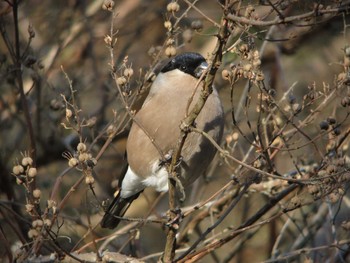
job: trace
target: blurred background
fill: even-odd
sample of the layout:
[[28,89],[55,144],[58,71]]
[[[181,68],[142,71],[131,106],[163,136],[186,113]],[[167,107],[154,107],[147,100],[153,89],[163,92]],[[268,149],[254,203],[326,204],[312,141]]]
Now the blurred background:
[[[36,187],[42,192],[36,203],[48,219],[56,217],[49,240],[55,240],[55,246],[48,245],[41,248],[40,254],[47,255],[54,252],[56,245],[66,251],[92,252],[102,247],[150,262],[156,262],[163,251],[166,237],[166,227],[160,223],[125,222],[115,237],[108,236],[115,232],[102,229],[97,225],[103,214],[103,202],[113,197],[121,173],[126,164],[125,147],[130,121],[124,102],[132,103],[132,109],[137,110],[141,105],[149,86],[146,80],[157,64],[175,47],[177,54],[187,51],[199,52],[209,60],[217,43],[216,37],[224,11],[225,1],[177,1],[180,10],[171,12],[168,8],[169,1],[121,0],[108,7],[109,1],[41,1],[18,1],[18,19],[14,20],[12,1],[0,1],[0,185],[1,259],[9,261],[32,249],[28,233],[33,228],[34,217],[28,210],[29,196],[33,196],[33,190],[19,182],[12,167],[21,164],[24,156],[33,156],[33,141],[36,148],[33,167],[37,168]],[[221,145],[227,153],[255,168],[292,179],[307,179],[324,175],[331,179],[306,186],[299,186],[258,220],[273,219],[244,232],[231,241],[219,246],[202,258],[200,262],[278,262],[280,255],[290,262],[346,262],[349,240],[349,201],[348,197],[349,175],[348,140],[349,128],[349,91],[348,72],[350,57],[348,26],[349,14],[334,11],[317,16],[301,17],[285,24],[259,25],[232,22],[223,60],[215,79],[215,84],[222,100],[226,118],[224,138]],[[232,182],[241,182],[259,174],[243,167],[231,159],[218,154],[205,175],[188,190],[186,201],[180,205],[186,212],[193,205],[205,201],[219,191],[213,199],[222,203],[214,205],[208,201],[205,210],[194,211],[181,222],[179,233],[179,255],[205,232],[226,210],[230,201],[237,198],[238,185]],[[252,185],[235,207],[217,228],[204,238],[199,248],[226,236],[252,216],[272,198],[293,184],[263,176],[262,183]],[[290,17],[308,13],[316,9],[331,10],[349,5],[346,1],[229,1],[232,5],[225,12],[256,21],[272,21],[282,15]],[[125,216],[132,218],[164,218],[168,205],[167,195],[148,189],[132,205]],[[86,170],[69,167],[68,160],[75,156],[77,144],[82,141],[86,144],[92,161],[98,160],[92,171],[93,185],[79,180]],[[133,74],[119,90],[115,79],[122,77],[125,69],[132,67]],[[21,55],[21,85],[15,60],[16,34]],[[264,86],[258,83],[248,74],[262,74]],[[54,200],[59,211],[53,212],[47,204],[49,200]],[[251,66],[249,56],[255,52],[257,64]],[[172,21],[172,31],[165,28],[164,21]],[[20,90],[22,85],[27,105],[23,104]],[[334,243],[348,240],[337,249]],[[67,116],[67,109],[73,110],[73,117]],[[28,127],[27,107],[32,126]],[[285,212],[291,205],[298,209]],[[108,44],[108,35],[116,45]],[[288,253],[295,253],[293,257],[288,258]],[[324,246],[324,249],[309,249]],[[305,247],[305,253],[298,252]]]

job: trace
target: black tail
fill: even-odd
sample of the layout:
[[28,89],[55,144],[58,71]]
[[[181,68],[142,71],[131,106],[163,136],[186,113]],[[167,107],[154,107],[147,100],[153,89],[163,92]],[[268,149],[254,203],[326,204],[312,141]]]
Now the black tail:
[[120,195],[121,190],[119,192],[110,205],[107,210],[101,222],[101,227],[104,228],[108,228],[112,229],[116,227],[119,223],[121,219],[120,219],[125,213],[129,207],[132,202],[138,197],[141,192],[127,198],[122,198]]

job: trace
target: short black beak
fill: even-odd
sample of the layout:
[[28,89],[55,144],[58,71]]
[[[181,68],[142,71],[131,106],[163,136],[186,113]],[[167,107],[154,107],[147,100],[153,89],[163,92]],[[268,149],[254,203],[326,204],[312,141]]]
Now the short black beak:
[[208,67],[208,63],[206,62],[202,62],[195,70],[195,72],[194,70],[195,76],[196,78],[200,78],[203,73]]

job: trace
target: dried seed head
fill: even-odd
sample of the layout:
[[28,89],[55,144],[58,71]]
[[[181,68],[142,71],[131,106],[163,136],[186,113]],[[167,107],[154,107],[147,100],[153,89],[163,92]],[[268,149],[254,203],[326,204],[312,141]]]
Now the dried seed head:
[[173,46],[175,42],[176,41],[172,38],[168,38],[170,39],[167,39],[166,44],[166,46]]
[[73,157],[74,158],[70,158],[68,162],[69,167],[76,167],[77,166],[79,162],[78,159],[77,159]]
[[232,75],[230,71],[226,69],[225,68],[222,72],[222,78],[225,80],[229,80],[231,76]]
[[27,165],[31,166],[33,163],[33,161],[31,157],[25,156],[24,158],[23,156],[22,162],[21,162],[23,166],[29,166]]
[[262,163],[260,159],[258,159],[254,161],[253,166],[253,167],[258,168],[258,169],[262,167]]
[[263,81],[264,79],[264,74],[261,72],[256,75],[256,80],[259,81]]
[[178,12],[180,9],[180,7],[178,3],[176,2],[172,2],[168,4],[167,7],[167,11],[170,12]]
[[327,122],[332,125],[333,124],[337,123],[336,122],[336,119],[334,117],[330,116],[331,117],[327,117]]
[[112,11],[115,4],[113,0],[104,0],[104,1],[102,5],[102,9],[105,10]]
[[89,118],[86,122],[87,127],[91,128],[94,127],[97,121],[97,117],[94,116],[94,117]]
[[257,59],[253,61],[252,65],[255,67],[259,67],[261,64],[261,60],[259,59]]
[[104,39],[104,41],[108,46],[112,46],[112,37],[108,35],[106,35]]
[[337,136],[341,134],[341,130],[340,127],[335,127],[332,131],[333,135]]
[[319,191],[319,187],[316,185],[308,185],[308,191],[309,193],[314,195],[318,193]]
[[171,57],[176,55],[177,52],[175,47],[173,46],[168,46],[165,50],[165,54],[167,57]]
[[350,57],[350,46],[346,46],[344,50],[345,55],[348,57]]
[[49,199],[48,201],[47,199],[47,205],[48,209],[50,209],[54,207],[55,205],[56,207],[56,202],[53,200]]
[[122,76],[118,78],[117,79],[116,81],[118,85],[122,86],[126,84],[127,83],[127,79],[123,76]]
[[123,73],[125,77],[130,78],[133,74],[134,72],[132,68],[127,68],[123,71],[125,72]]
[[164,22],[164,26],[169,32],[171,30],[172,26],[172,25],[171,21],[168,21],[168,20]]
[[329,126],[328,122],[324,120],[322,121],[321,121],[319,125],[322,130],[328,130]]
[[28,175],[30,178],[34,178],[37,174],[37,169],[35,167],[31,167],[28,171]]
[[32,25],[30,23],[28,26],[28,33],[30,38],[34,38],[35,36],[35,32]]
[[67,119],[71,118],[73,113],[72,112],[70,109],[66,109],[66,119]]
[[39,199],[41,196],[41,190],[39,189],[35,189],[33,192],[33,197],[37,199]]
[[30,229],[28,232],[28,236],[31,240],[32,239],[38,236],[39,234],[39,232],[35,229]]
[[23,173],[24,171],[24,170],[23,166],[18,164],[19,165],[16,165],[14,166],[12,171],[14,175],[18,175]]
[[235,141],[237,141],[239,137],[239,133],[238,132],[234,132],[232,135],[232,139]]
[[253,56],[254,60],[258,60],[260,57],[259,51],[258,50],[254,50],[253,52]]
[[249,48],[247,44],[243,44],[239,47],[239,51],[242,53],[246,53],[249,49]]
[[42,227],[44,223],[41,219],[37,219],[38,220],[34,220],[32,223],[32,227],[35,228],[42,228]]
[[44,222],[45,226],[50,227],[52,225],[52,221],[49,219],[45,219]]
[[90,185],[94,183],[94,180],[93,176],[89,175],[85,177],[85,183]]
[[250,71],[252,69],[252,65],[250,64],[246,64],[243,66],[243,70],[246,71]]
[[81,152],[85,152],[87,148],[85,144],[81,142],[77,145],[77,151]]
[[203,24],[201,20],[195,20],[191,23],[191,27],[193,30],[200,31],[203,29]]
[[227,135],[225,139],[227,144],[229,144],[233,141],[232,136],[233,135]]
[[85,152],[83,152],[79,154],[78,159],[80,162],[84,162],[88,160],[89,158],[89,154]]
[[27,204],[25,205],[26,211],[27,213],[31,213],[33,211],[34,207],[35,206],[31,204]]
[[290,200],[292,204],[296,207],[301,205],[301,200],[299,196],[294,196],[294,198],[293,196],[291,200]]
[[295,112],[297,112],[301,110],[301,107],[299,103],[296,103],[292,105],[292,110]]
[[116,131],[116,127],[113,125],[109,125],[106,131],[107,135],[110,136],[114,135],[114,134]]
[[255,10],[255,9],[252,5],[248,5],[246,8],[244,16],[248,18],[250,17]]
[[334,165],[333,164],[329,165],[326,169],[326,171],[328,174],[332,174],[337,172],[337,167]]

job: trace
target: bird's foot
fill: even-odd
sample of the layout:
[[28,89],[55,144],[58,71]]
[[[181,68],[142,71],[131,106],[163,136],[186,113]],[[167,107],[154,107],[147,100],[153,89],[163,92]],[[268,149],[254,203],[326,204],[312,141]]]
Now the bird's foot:
[[[161,167],[165,165],[166,164],[170,164],[172,160],[173,150],[170,150],[169,152],[164,155],[162,159],[159,159],[159,167]],[[175,165],[175,168],[177,168],[180,164],[182,162],[183,158],[184,157],[180,156],[177,161]]]
[[183,218],[183,214],[180,208],[176,208],[175,210],[170,210],[171,215],[169,215],[169,221],[166,225],[167,227],[172,228],[176,230],[179,229],[180,224]]

